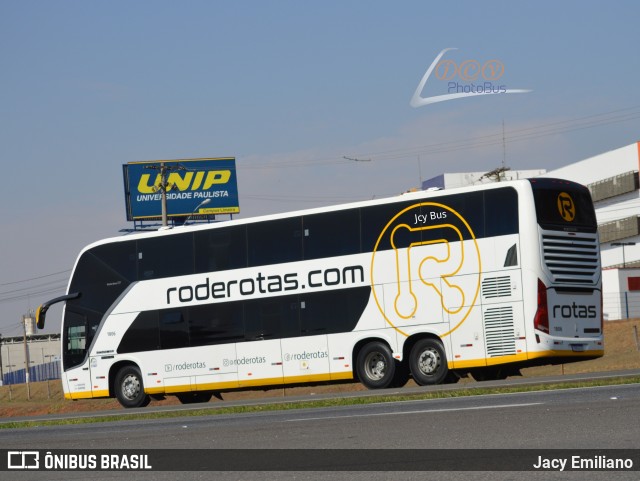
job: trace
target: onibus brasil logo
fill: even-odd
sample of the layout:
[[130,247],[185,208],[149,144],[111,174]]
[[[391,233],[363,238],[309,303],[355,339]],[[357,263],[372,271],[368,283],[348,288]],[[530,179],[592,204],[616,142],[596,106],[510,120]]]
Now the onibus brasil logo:
[[[468,318],[477,300],[480,288],[480,278],[482,270],[480,253],[474,233],[465,218],[451,207],[436,202],[423,202],[408,207],[396,214],[387,224],[377,240],[371,260],[371,284],[376,303],[386,322],[403,336],[408,336],[404,329],[418,323],[449,323],[449,329],[441,336],[446,336],[462,325]],[[395,282],[390,282],[391,269]]]

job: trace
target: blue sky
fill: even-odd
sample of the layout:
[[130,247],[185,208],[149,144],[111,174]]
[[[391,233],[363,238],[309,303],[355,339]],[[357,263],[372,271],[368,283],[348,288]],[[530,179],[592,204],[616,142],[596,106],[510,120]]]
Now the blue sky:
[[[0,199],[3,234],[0,238],[0,334],[18,335],[21,314],[60,293],[77,254],[83,246],[126,227],[121,164],[141,160],[236,156],[242,217],[397,194],[443,172],[487,171],[499,166],[506,153],[506,164],[515,169],[552,169],[640,140],[640,96],[636,86],[640,73],[638,20],[640,5],[635,1],[591,2],[470,2],[373,2],[223,1],[158,2],[0,1],[0,150],[5,173]],[[412,109],[408,102],[427,68],[442,49],[451,47],[448,57],[456,61],[500,59],[506,70],[500,82],[511,88],[528,88],[532,93],[465,98]],[[444,81],[431,77],[422,95],[446,94]],[[344,162],[343,156],[373,159],[366,163]],[[51,314],[49,331],[58,331],[56,316]],[[501,140],[504,121],[506,150]]]

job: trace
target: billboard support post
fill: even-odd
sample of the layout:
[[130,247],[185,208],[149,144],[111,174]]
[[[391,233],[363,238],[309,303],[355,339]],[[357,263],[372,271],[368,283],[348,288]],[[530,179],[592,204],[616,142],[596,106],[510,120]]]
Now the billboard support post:
[[167,183],[166,168],[164,163],[160,163],[160,168],[161,184],[160,186],[162,198],[162,207],[161,205],[162,213],[162,226],[165,227],[168,225],[167,204],[167,187],[168,187]]
[[[162,226],[164,227],[168,226],[167,199],[167,191],[171,189],[171,185],[168,184],[167,177],[167,172],[168,168],[163,161],[157,166],[147,166],[144,168],[149,169],[158,170],[160,174],[160,183],[158,187],[156,187],[160,190],[161,196],[161,208]],[[184,167],[178,166],[174,170],[185,170]]]

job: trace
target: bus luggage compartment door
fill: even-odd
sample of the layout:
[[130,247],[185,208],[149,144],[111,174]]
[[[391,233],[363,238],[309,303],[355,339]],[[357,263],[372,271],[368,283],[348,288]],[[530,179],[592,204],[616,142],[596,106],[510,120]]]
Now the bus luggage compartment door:
[[66,382],[65,397],[68,399],[84,399],[94,397],[92,391],[92,384],[90,364],[88,358],[85,363],[69,370],[65,372]]

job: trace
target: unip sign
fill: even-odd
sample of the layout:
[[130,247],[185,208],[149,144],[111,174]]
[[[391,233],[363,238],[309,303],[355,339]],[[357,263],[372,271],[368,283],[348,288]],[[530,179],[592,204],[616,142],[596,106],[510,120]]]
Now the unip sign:
[[127,216],[127,220],[154,220],[162,217],[162,199],[161,186],[162,182],[161,165],[165,170],[167,189],[167,217],[184,217],[192,215],[207,215],[240,213],[239,204],[235,158],[209,158],[205,159],[191,159],[145,162],[134,162],[123,165]]

